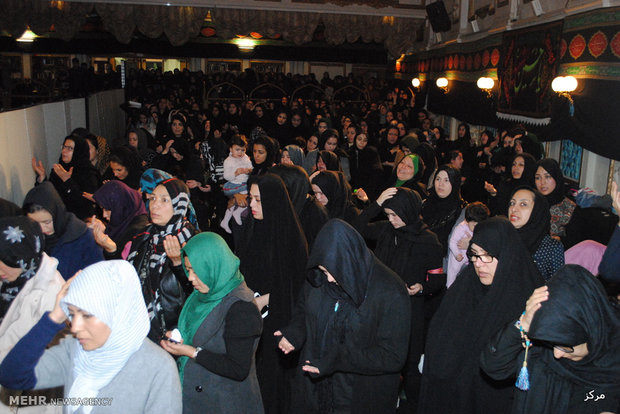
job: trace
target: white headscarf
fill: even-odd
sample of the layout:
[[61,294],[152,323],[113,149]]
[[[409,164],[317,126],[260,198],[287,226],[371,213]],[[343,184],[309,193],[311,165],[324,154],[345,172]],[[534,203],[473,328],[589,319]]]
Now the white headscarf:
[[[85,351],[79,344],[74,359],[74,371],[75,379],[68,394],[68,398],[94,398],[124,366],[133,353],[141,347],[150,329],[150,324],[137,273],[132,265],[122,260],[100,262],[87,267],[72,281],[67,296],[60,302],[64,312],[68,315],[68,304],[72,305],[93,315],[108,326],[111,332],[109,337],[103,346],[91,351]],[[82,406],[85,414],[91,413],[93,406]],[[70,412],[77,410],[81,406],[70,406]]]

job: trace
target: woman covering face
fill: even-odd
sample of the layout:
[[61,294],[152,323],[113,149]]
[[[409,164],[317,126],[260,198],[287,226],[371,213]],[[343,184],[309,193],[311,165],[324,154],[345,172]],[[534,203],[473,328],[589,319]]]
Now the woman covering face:
[[[617,310],[610,302],[603,287],[597,279],[581,266],[567,265],[562,267],[544,287],[535,290],[527,302],[523,315],[519,319],[524,335],[531,345],[526,355],[519,333],[512,321],[488,344],[481,357],[482,368],[492,377],[513,382],[517,372],[527,371],[529,384],[525,391],[515,390],[512,413],[526,413],[534,411],[545,414],[578,412],[583,413],[616,412],[620,390],[620,320]],[[519,387],[525,387],[523,383],[519,380]],[[527,368],[523,369],[526,360]]]
[[[300,377],[301,390],[292,411],[332,412],[336,405],[346,412],[363,412],[386,413],[394,410],[394,402],[397,398],[400,370],[406,358],[409,333],[409,319],[410,309],[406,292],[400,279],[373,255],[367,247],[362,236],[344,221],[335,219],[328,222],[319,233],[308,261],[308,279],[310,283],[305,291],[305,307],[303,317],[295,320],[300,323],[281,330],[283,336],[297,350],[301,349],[301,369],[307,374]],[[349,358],[358,362],[354,364],[345,361]],[[302,348],[300,338],[306,339]],[[397,314],[398,318],[390,316]]]
[[138,191],[132,189],[120,181],[113,180],[103,185],[98,191],[93,194],[93,197],[102,208],[104,217],[108,220],[108,224],[105,233],[116,242],[120,241],[121,237],[136,217],[147,214],[141,195]]

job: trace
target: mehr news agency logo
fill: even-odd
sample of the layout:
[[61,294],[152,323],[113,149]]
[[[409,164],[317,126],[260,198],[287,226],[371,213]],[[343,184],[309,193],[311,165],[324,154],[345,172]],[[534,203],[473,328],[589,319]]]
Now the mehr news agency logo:
[[113,398],[109,397],[95,398],[49,398],[45,396],[32,395],[32,396],[23,395],[17,396],[9,396],[9,405],[14,406],[33,406],[42,405],[65,406],[73,406],[77,405],[92,406],[111,406]]

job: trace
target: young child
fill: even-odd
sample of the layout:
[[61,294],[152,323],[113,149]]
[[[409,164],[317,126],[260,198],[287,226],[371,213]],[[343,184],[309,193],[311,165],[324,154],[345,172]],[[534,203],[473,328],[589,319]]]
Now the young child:
[[468,264],[466,256],[466,252],[475,227],[480,222],[488,218],[490,214],[488,207],[484,204],[480,202],[473,202],[468,205],[465,210],[465,219],[456,226],[450,235],[449,244],[448,259],[447,282],[446,284],[448,288],[455,280],[460,270]]
[[[224,160],[223,169],[223,176],[226,181],[223,186],[223,191],[226,196],[231,197],[235,194],[247,194],[247,181],[253,169],[252,162],[246,153],[247,141],[244,135],[236,134],[231,137],[229,142],[230,146],[230,155]],[[234,204],[232,207],[228,208],[220,225],[225,230],[230,234],[229,221],[233,216],[237,223],[241,225],[241,214],[247,208],[242,208]]]

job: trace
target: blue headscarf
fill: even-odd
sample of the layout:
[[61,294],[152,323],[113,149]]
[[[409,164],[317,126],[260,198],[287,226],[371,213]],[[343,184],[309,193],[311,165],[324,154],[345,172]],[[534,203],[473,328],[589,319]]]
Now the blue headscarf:
[[[155,188],[164,181],[174,177],[170,174],[162,170],[152,168],[148,168],[142,175],[140,181],[140,188],[143,194],[151,194]],[[200,231],[195,210],[193,204],[189,200],[187,215],[187,219],[195,228],[199,233]],[[149,211],[149,201],[145,200],[147,212]]]

